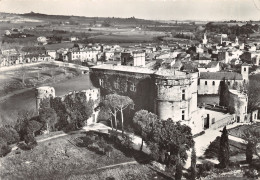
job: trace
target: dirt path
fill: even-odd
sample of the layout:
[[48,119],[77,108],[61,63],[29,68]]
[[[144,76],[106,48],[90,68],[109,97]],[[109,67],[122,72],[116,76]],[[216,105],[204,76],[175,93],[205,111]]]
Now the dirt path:
[[112,168],[120,166],[129,165],[136,164],[140,164],[136,161],[131,161],[127,162],[117,164],[111,165],[110,165],[95,169],[89,171],[101,170],[108,169],[108,168]]

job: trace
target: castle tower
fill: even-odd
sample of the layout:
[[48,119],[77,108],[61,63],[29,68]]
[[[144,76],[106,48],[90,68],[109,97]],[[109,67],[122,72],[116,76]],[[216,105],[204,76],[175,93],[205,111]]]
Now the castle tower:
[[222,45],[223,42],[222,35],[221,33],[221,37],[220,44]]
[[241,72],[244,83],[248,83],[249,81],[249,65],[247,63],[243,63],[241,66]]
[[36,88],[35,94],[36,100],[36,110],[38,111],[40,107],[40,102],[41,104],[42,99],[53,97],[55,97],[55,89],[53,87],[47,86],[44,86]]
[[155,73],[156,88],[157,94],[154,104],[155,111],[159,118],[163,120],[170,118],[174,121],[181,121],[187,124],[190,124],[192,117],[192,113],[197,110],[197,80],[198,76],[197,73],[193,73],[187,74],[185,72],[168,70],[169,69],[161,69]]

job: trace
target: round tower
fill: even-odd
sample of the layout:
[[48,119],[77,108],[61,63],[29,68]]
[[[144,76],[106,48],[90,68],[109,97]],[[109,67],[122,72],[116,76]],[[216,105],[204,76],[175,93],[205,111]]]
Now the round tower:
[[35,94],[36,98],[36,110],[38,111],[40,107],[41,100],[46,98],[55,97],[55,89],[53,87],[47,86],[44,86],[36,88]]
[[169,117],[175,121],[185,121],[188,125],[191,119],[191,115],[197,108],[197,73],[193,78],[193,73],[189,74],[185,74],[187,72],[175,71],[169,69],[165,69],[155,72],[155,78],[157,91],[157,95],[155,101],[155,111],[159,118],[166,121]]

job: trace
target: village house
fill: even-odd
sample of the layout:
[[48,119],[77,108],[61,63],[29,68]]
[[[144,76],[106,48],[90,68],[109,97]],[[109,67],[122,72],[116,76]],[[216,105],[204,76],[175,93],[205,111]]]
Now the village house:
[[221,70],[220,63],[217,61],[213,61],[203,66],[198,67],[198,69],[199,73],[204,72],[217,72]]
[[67,52],[68,57],[68,61],[71,62],[71,61],[80,60],[82,62],[87,62],[87,61],[91,62],[96,63],[98,58],[97,55],[102,51],[96,50],[95,50],[87,48],[84,48],[79,50],[75,49],[69,50],[68,54]]
[[228,102],[227,106],[230,112],[236,116],[236,121],[239,122],[249,122],[250,120],[248,114],[247,115],[248,98],[247,94],[244,93],[237,90],[231,89],[229,89],[228,96]]

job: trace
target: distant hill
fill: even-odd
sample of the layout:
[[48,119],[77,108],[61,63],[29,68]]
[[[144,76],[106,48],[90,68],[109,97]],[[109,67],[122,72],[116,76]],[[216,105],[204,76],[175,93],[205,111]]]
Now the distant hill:
[[152,20],[139,19],[134,17],[127,18],[109,17],[91,17],[77,16],[59,15],[51,15],[38,13],[30,12],[31,13],[20,14],[21,16],[29,18],[33,18],[49,20],[53,20],[72,21],[95,21],[98,23],[105,21],[109,21],[109,23],[114,24],[129,24],[152,25],[164,25],[169,24],[169,23]]

